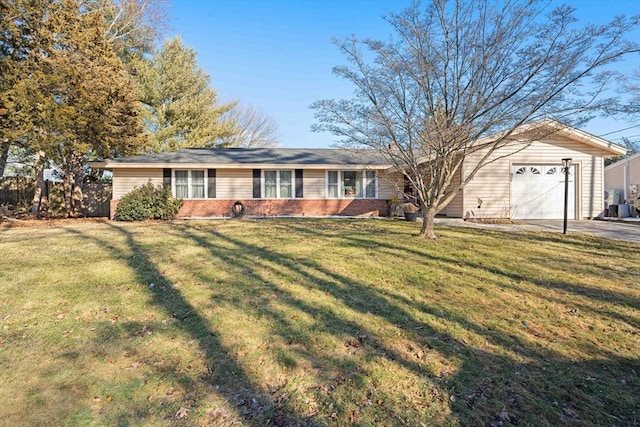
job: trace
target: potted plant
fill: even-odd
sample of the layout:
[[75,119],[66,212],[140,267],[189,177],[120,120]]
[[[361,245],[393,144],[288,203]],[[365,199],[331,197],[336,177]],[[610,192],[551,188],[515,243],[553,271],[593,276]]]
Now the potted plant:
[[410,221],[417,221],[417,218],[422,216],[422,214],[419,207],[412,203],[404,203],[402,206],[403,208],[405,220]]
[[398,197],[391,199],[387,202],[387,207],[388,211],[387,213],[389,218],[398,217],[402,217],[404,213],[402,206],[402,202]]

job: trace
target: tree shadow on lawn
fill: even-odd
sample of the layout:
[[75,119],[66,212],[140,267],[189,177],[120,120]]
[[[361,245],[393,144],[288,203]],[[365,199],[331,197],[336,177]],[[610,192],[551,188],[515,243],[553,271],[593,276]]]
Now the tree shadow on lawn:
[[[213,372],[205,378],[200,378],[227,400],[231,407],[235,407],[239,416],[247,425],[264,426],[272,423],[274,403],[267,392],[248,378],[229,350],[223,345],[216,331],[211,329],[209,323],[189,301],[185,298],[172,281],[162,273],[148,252],[136,239],[135,235],[124,227],[110,223],[106,224],[124,237],[132,255],[126,258],[130,268],[135,272],[138,281],[145,284],[154,283],[154,289],[147,288],[153,304],[162,310],[171,318],[175,319],[174,327],[183,331],[197,344]],[[188,390],[193,383],[192,379],[169,366],[156,370],[159,376],[172,378],[176,383],[181,384]],[[92,236],[87,233],[69,228],[68,231],[97,242],[105,248],[111,250],[117,258],[122,256],[120,249],[108,241]],[[122,322],[118,339],[134,336],[140,332],[140,325],[134,322]],[[314,425],[313,421],[290,413],[289,425]],[[98,328],[98,342],[113,337],[113,328]],[[120,416],[122,421],[140,419],[140,417],[150,415],[131,412]]]
[[[570,273],[583,271],[593,275],[610,271],[610,264],[598,264],[598,258],[594,259],[593,264],[576,266],[570,253],[560,253],[551,261],[544,255],[528,253],[522,256],[529,262],[549,265],[552,270],[554,278],[548,279],[536,278],[536,271],[529,274],[523,274],[508,270],[506,265],[487,265],[464,258],[454,258],[436,254],[432,247],[426,247],[422,240],[406,239],[402,245],[385,243],[376,238],[372,238],[362,234],[345,234],[341,238],[346,244],[368,248],[374,248],[378,252],[397,257],[411,257],[426,266],[435,266],[446,269],[451,273],[461,274],[465,267],[477,275],[481,272],[501,276],[513,282],[530,282],[541,290],[534,295],[556,302],[562,302],[551,295],[547,290],[557,290],[598,302],[600,306],[614,305],[625,306],[634,310],[640,310],[640,298],[635,298],[629,293],[607,290],[567,280],[554,279],[565,276]],[[611,250],[619,247],[598,239],[590,239],[586,242],[582,240],[566,240],[549,233],[548,239],[543,240],[547,243],[569,244],[576,250],[588,250],[601,256],[603,250]],[[609,278],[603,277],[603,280],[621,279],[634,286],[640,278],[640,274],[631,267],[623,272],[616,272],[615,277]],[[332,233],[299,226],[293,224],[290,228],[301,234],[315,237],[332,235]],[[533,233],[519,233],[513,238],[526,243],[540,243],[540,235]],[[639,320],[620,316],[620,319],[640,328]],[[506,236],[504,232],[491,231],[491,237],[501,240]],[[473,252],[481,256],[486,252],[481,246],[473,245]],[[475,232],[456,227],[455,231],[475,236]],[[512,285],[508,285],[509,281],[503,281],[499,286],[510,287],[515,290],[520,290]],[[605,313],[615,317],[617,313],[604,309]],[[593,310],[591,306],[581,305],[577,308]],[[506,262],[517,263],[516,259],[511,259]],[[523,288],[522,292],[531,292]]]
[[[561,245],[569,251],[581,252],[592,256],[596,259],[605,251],[617,250],[621,245],[625,246],[624,256],[640,257],[640,243],[594,236],[586,233],[576,232],[570,232],[566,235],[556,232],[532,231],[519,230],[514,232],[482,229],[483,234],[492,237],[498,238],[531,242],[537,242],[544,245],[553,244]],[[447,227],[453,229],[458,227]]]
[[[315,417],[296,407],[288,406],[280,391],[273,390],[248,375],[237,355],[222,343],[207,321],[159,268],[149,251],[126,227],[108,224],[124,237],[132,253],[127,262],[142,284],[153,280],[159,286],[150,292],[153,303],[170,316],[179,317],[176,327],[186,332],[200,348],[211,366],[221,366],[213,378],[198,379],[210,385],[223,384],[219,393],[235,406],[240,402],[260,401],[258,408],[248,407],[244,419],[247,425],[262,425],[275,414],[283,425],[311,425],[331,422],[333,413],[346,424],[354,408],[363,413],[371,409],[367,400],[382,388],[369,381],[370,372],[354,363],[373,360],[399,367],[424,380],[432,394],[423,400],[452,396],[444,405],[450,405],[452,414],[442,416],[447,423],[479,424],[486,423],[558,423],[618,420],[630,425],[640,411],[637,377],[638,361],[591,349],[590,359],[580,363],[506,332],[489,330],[466,317],[378,289],[360,279],[336,273],[310,257],[285,254],[223,234],[205,224],[171,224],[175,236],[189,240],[206,250],[212,260],[217,260],[229,269],[243,272],[231,285],[248,294],[257,294],[263,299],[243,299],[241,294],[215,297],[214,302],[271,319],[274,338],[279,337],[284,344],[276,344],[272,352],[284,355],[285,363],[313,366],[316,385],[309,390],[324,404]],[[381,424],[395,424],[407,421],[430,420],[428,410],[387,395],[376,409]],[[347,315],[325,306],[317,305],[278,284],[279,276],[288,281],[296,281],[311,292],[324,293],[358,316]],[[361,235],[352,244],[396,253],[409,251],[417,259],[430,259],[455,270],[460,261],[446,258],[437,259],[425,251],[374,242]],[[312,344],[316,333],[331,335],[358,353],[356,358],[346,360]],[[493,345],[493,350],[480,349],[437,326],[439,319],[470,331]],[[316,318],[314,331],[303,331],[294,318],[287,318],[282,311],[271,305],[274,301]],[[381,330],[360,319],[361,315],[397,330],[404,335],[407,349],[388,344]],[[458,365],[454,372],[441,372],[434,369],[428,358],[438,354]],[[94,239],[121,258],[120,249],[106,241],[78,232],[86,238]],[[363,397],[359,402],[344,402],[345,388],[357,389],[351,395]],[[188,386],[191,378],[174,374],[173,380]],[[139,324],[123,330],[124,335],[136,335]],[[314,223],[309,223],[307,228],[306,233],[315,235]],[[209,272],[203,272],[202,280],[215,280]],[[425,315],[432,319],[428,324],[423,320]],[[157,375],[167,375],[167,369]]]
[[[634,297],[631,286],[638,290],[638,281],[632,277],[638,275],[631,266],[624,272],[617,272],[614,278],[602,278],[619,284],[620,289],[628,289],[628,292],[616,291],[569,280],[560,280],[556,278],[567,276],[561,267],[584,270],[596,276],[593,266],[574,266],[574,260],[567,254],[559,254],[555,260],[546,259],[541,255],[526,254],[527,262],[538,259],[542,265],[554,264],[553,278],[539,278],[538,272],[518,273],[510,270],[508,265],[487,265],[464,258],[458,259],[441,255],[435,255],[431,248],[421,247],[419,242],[414,242],[412,247],[385,244],[379,244],[377,250],[394,255],[400,251],[409,256],[415,257],[417,263],[422,261],[425,265],[434,264],[452,274],[457,275],[466,274],[481,280],[493,280],[492,275],[506,279],[495,283],[499,288],[512,291],[524,297],[531,296],[564,307],[575,316],[586,314],[599,318],[605,316],[623,323],[622,325],[609,324],[603,333],[618,332],[624,334],[634,334],[640,327],[640,299]],[[576,241],[572,242],[578,248],[594,249],[599,254],[603,243],[596,238],[587,242]],[[354,245],[372,245],[371,239],[364,236],[351,236],[345,238]],[[538,242],[539,235],[520,234],[517,239],[527,242]],[[589,341],[580,346],[586,351],[600,351]],[[473,251],[481,255],[485,251],[476,244]],[[562,292],[571,294],[570,302],[562,296]],[[503,233],[495,232],[497,238],[504,238]],[[557,243],[565,243],[564,239],[558,239]],[[488,279],[482,275],[486,271]],[[610,243],[604,242],[605,248]],[[629,288],[624,288],[626,282]],[[605,268],[601,271],[609,271]]]
[[[498,331],[490,331],[468,318],[382,292],[359,280],[331,271],[309,257],[289,255],[224,235],[211,228],[177,224],[176,233],[192,240],[209,251],[210,255],[243,270],[248,277],[233,284],[251,288],[261,282],[269,291],[262,306],[247,304],[240,298],[219,298],[218,303],[231,304],[242,310],[269,317],[277,326],[273,333],[283,338],[297,358],[320,362],[321,370],[317,381],[327,381],[323,373],[334,372],[336,368],[348,369],[341,360],[313,349],[310,343],[312,336],[303,334],[291,319],[285,319],[279,311],[268,307],[271,298],[296,310],[311,314],[318,321],[315,333],[340,334],[339,338],[366,336],[362,346],[364,360],[383,359],[427,380],[436,389],[435,394],[452,395],[450,405],[454,415],[462,423],[508,422],[541,423],[596,422],[610,421],[608,417],[632,423],[640,409],[640,397],[632,392],[637,386],[633,373],[639,360],[624,358],[590,347],[591,359],[580,363],[514,335]],[[451,360],[460,360],[460,366],[454,374],[435,372],[426,361],[401,349],[390,347],[376,329],[361,321],[349,320],[325,307],[315,306],[278,285],[270,276],[284,275],[290,280],[302,280],[302,286],[325,293],[356,314],[368,316],[403,331],[411,348],[432,350]],[[458,337],[416,318],[413,313],[417,311],[450,322],[483,338],[493,345],[494,351],[484,350],[467,344]],[[362,388],[372,387],[367,379],[368,371],[356,371],[339,374],[357,379],[351,386]],[[383,409],[388,421],[402,422],[408,411],[406,407]],[[367,239],[350,237],[355,245],[385,246]],[[328,396],[325,401],[333,408],[340,408],[341,402]],[[440,258],[438,263],[459,264],[459,260]],[[619,376],[623,374],[631,379],[621,383]],[[426,256],[422,251],[415,251],[414,256]],[[297,225],[297,231],[307,228]],[[390,244],[387,249],[398,250]],[[364,396],[371,391],[362,390]]]

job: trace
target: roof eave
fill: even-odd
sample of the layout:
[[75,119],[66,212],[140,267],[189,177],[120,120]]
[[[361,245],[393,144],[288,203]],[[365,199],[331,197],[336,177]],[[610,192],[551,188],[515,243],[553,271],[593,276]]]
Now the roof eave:
[[107,169],[161,169],[165,168],[180,169],[201,169],[205,168],[216,169],[344,169],[386,169],[392,167],[392,165],[386,164],[341,164],[337,163],[319,164],[304,164],[274,163],[270,164],[252,163],[199,163],[157,162],[142,162],[138,163],[130,162],[107,161],[90,162],[90,166],[94,168]]
[[[623,147],[579,129],[565,124],[553,119],[548,118],[522,125],[513,131],[512,136],[516,137],[518,135],[537,128],[544,127],[550,127],[558,132],[563,133],[587,145],[601,149],[605,152],[604,156],[616,156],[626,154],[627,150]],[[497,137],[504,136],[501,134],[497,134],[478,139],[475,144],[489,143]]]
[[605,167],[605,171],[608,170],[616,168],[624,165],[635,159],[640,157],[640,152],[620,160]]

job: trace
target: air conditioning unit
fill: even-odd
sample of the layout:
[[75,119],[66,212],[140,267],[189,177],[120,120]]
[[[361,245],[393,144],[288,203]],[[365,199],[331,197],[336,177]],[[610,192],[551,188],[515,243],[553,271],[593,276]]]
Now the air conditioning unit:
[[626,218],[631,216],[631,209],[630,205],[626,204],[622,204],[618,205],[618,215],[616,215],[620,218]]

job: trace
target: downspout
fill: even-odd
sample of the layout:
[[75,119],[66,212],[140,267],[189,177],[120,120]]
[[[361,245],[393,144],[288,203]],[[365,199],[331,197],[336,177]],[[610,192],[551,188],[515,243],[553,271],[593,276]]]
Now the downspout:
[[623,187],[624,195],[624,202],[627,203],[628,201],[628,189],[629,185],[627,181],[628,181],[628,166],[629,162],[626,162],[623,168],[623,183],[624,189]]

